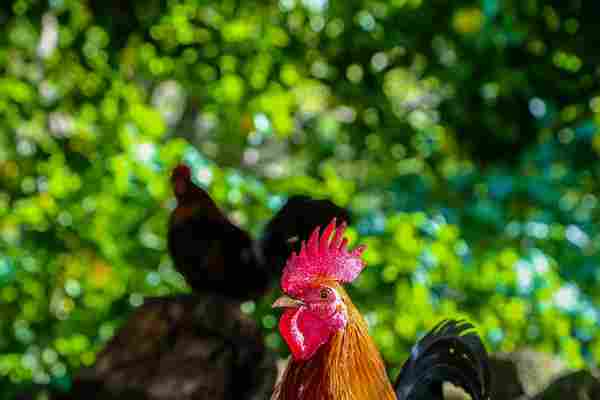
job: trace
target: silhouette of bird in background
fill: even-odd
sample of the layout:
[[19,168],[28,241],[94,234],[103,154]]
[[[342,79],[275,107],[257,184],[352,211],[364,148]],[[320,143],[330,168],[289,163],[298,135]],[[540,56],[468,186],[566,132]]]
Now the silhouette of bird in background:
[[232,223],[206,192],[192,181],[192,171],[188,166],[180,164],[172,171],[171,182],[177,203],[170,216],[168,234],[168,248],[176,269],[183,275],[195,293],[215,293],[239,300],[253,299],[263,295],[280,274],[287,258],[291,251],[296,249],[301,240],[305,240],[315,227],[326,223],[334,217],[348,221],[350,217],[348,211],[327,200],[317,200],[304,196],[293,196],[287,202],[266,226],[260,240],[254,240],[249,233]]
[[176,269],[181,273],[195,292],[212,292],[242,300],[260,295],[268,288],[270,271],[260,261],[259,255],[253,248],[254,242],[248,233],[231,222],[218,207],[206,192],[191,181],[191,169],[184,165],[179,165],[173,171],[171,180],[177,204],[171,215],[168,232],[168,248]]
[[322,226],[328,223],[333,217],[351,224],[351,217],[349,212],[328,200],[318,200],[305,196],[291,196],[286,203],[267,225],[261,238],[260,245],[267,265],[277,266],[277,273],[276,278],[280,277],[282,271],[286,261],[293,251],[299,251],[301,242],[308,239],[313,230],[318,226]]

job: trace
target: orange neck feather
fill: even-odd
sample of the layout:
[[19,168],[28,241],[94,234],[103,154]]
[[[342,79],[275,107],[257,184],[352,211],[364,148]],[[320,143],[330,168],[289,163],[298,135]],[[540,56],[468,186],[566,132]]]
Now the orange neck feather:
[[369,335],[366,323],[342,287],[340,285],[337,289],[342,295],[349,314],[348,323],[345,329],[340,331],[309,360],[301,361],[290,360],[281,380],[275,389],[271,400],[397,400],[388,377],[383,362],[374,342]]

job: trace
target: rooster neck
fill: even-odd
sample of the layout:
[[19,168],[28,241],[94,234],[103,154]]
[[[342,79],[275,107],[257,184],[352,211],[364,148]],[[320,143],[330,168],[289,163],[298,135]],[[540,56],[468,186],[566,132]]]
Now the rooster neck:
[[227,220],[220,209],[216,205],[209,195],[201,189],[195,186],[191,186],[185,194],[177,196],[176,195],[177,205],[173,212],[171,218],[171,224],[175,225],[188,219],[191,217],[199,215],[208,220],[215,222],[225,222]]
[[291,359],[281,380],[271,400],[396,400],[395,394],[388,378],[383,361],[372,339],[369,335],[366,323],[347,295],[343,293],[349,316],[348,324],[344,330],[340,331],[309,360],[305,361],[296,361]]

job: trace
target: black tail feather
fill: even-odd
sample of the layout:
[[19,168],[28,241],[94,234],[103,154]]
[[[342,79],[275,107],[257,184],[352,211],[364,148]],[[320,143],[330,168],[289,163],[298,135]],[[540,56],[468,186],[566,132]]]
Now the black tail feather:
[[395,384],[395,391],[399,400],[432,399],[443,399],[442,390],[442,382],[449,382],[460,387],[470,395],[472,400],[489,400],[491,381],[487,352],[479,337],[473,330],[474,326],[465,321],[447,320],[439,323],[412,348],[411,355],[402,368]]

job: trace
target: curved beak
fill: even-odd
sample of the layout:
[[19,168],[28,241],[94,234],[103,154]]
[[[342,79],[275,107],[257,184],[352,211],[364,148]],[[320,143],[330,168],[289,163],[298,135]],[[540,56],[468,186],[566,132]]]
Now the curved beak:
[[288,296],[284,296],[279,297],[272,305],[272,308],[297,308],[305,304],[300,300],[294,299]]

